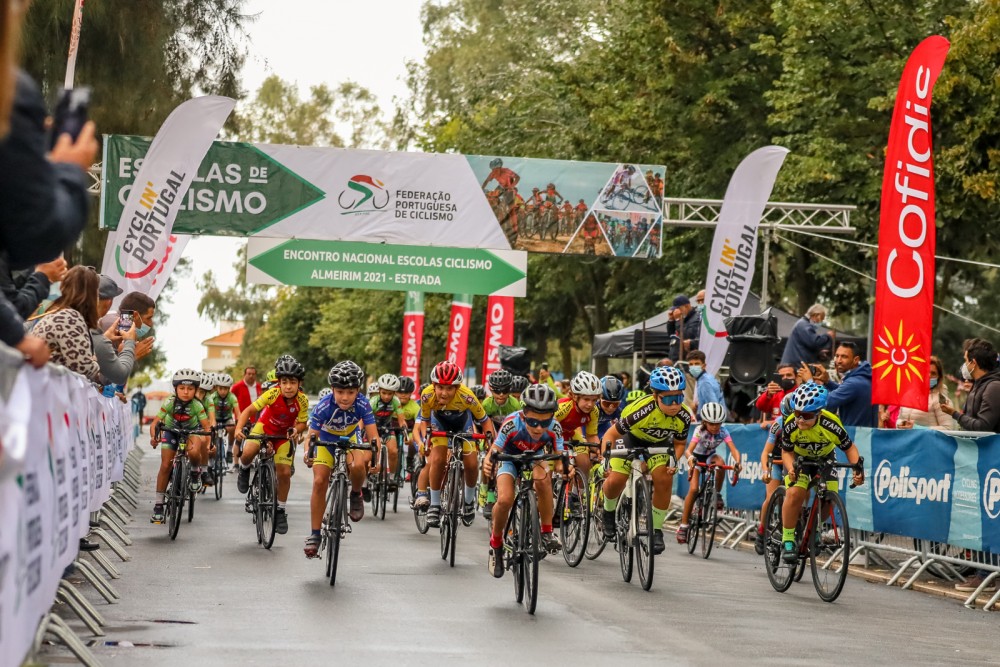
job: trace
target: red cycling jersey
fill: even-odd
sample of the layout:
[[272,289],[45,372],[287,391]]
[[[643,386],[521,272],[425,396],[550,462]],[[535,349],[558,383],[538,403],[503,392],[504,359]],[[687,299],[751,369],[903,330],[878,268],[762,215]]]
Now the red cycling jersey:
[[501,167],[492,170],[486,180],[487,184],[491,180],[495,180],[499,185],[507,189],[513,188],[519,180],[519,176],[513,171],[505,167]]
[[308,399],[305,394],[300,391],[295,398],[290,401],[285,400],[279,387],[273,387],[262,395],[253,403],[253,407],[259,411],[258,426],[263,428],[264,433],[273,436],[283,436],[297,423],[306,423],[308,415]]

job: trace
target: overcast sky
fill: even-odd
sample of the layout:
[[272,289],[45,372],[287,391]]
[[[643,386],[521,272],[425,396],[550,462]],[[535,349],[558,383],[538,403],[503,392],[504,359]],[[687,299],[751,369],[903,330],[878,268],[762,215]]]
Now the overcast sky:
[[[379,98],[380,105],[388,114],[393,108],[393,98],[406,96],[405,65],[408,60],[421,60],[424,53],[420,15],[421,0],[372,0],[362,3],[343,0],[251,0],[247,4],[247,13],[260,15],[249,27],[250,52],[243,74],[243,86],[251,95],[266,77],[273,74],[298,84],[304,95],[310,86],[325,82],[332,87],[345,80],[353,80],[368,88]],[[182,367],[200,368],[205,349],[200,342],[219,333],[219,325],[197,316],[196,308],[199,297],[197,276],[212,269],[221,289],[233,285],[238,277],[232,265],[238,249],[245,241],[214,237],[194,238],[184,253],[193,263],[192,278],[171,286],[174,303],[169,306],[169,319],[158,323],[158,343],[167,354],[168,368],[172,371]]]

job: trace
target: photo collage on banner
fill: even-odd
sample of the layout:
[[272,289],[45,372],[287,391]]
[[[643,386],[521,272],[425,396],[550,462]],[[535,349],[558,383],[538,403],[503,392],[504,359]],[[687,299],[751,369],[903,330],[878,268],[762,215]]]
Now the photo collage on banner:
[[661,255],[662,206],[665,167],[654,165],[591,163],[486,156],[466,156],[487,197],[491,208],[513,248],[534,252],[648,258],[657,258]]

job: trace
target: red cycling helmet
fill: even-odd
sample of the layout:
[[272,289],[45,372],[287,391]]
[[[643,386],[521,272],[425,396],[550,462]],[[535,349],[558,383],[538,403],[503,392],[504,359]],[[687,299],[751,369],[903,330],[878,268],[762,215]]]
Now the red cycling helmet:
[[457,364],[448,361],[444,361],[437,364],[432,370],[430,379],[433,384],[450,385],[460,385],[463,381],[463,373],[461,369]]

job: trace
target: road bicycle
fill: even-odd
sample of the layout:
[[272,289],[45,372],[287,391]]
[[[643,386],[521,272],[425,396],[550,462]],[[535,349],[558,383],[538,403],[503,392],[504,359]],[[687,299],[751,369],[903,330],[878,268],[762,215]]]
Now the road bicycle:
[[699,481],[700,487],[691,511],[687,545],[689,554],[693,554],[700,541],[701,547],[701,554],[704,559],[709,558],[714,544],[714,540],[719,520],[718,514],[721,495],[716,488],[716,479],[720,471],[736,471],[731,480],[733,487],[738,481],[738,471],[735,466],[696,462],[689,472],[689,482],[693,477],[694,470],[700,470]]
[[[269,443],[279,443],[288,440],[288,436],[277,436],[251,433],[246,435],[246,439],[260,442],[261,446],[251,465],[251,480],[245,503],[245,510],[252,515],[256,530],[258,544],[263,545],[265,549],[270,549],[275,538],[276,530],[277,500],[277,490],[275,468],[273,457],[274,451]],[[292,444],[291,456],[294,457],[294,440]]]
[[[568,457],[563,462],[563,473],[553,475],[553,492],[555,497],[554,510],[554,518],[559,527],[564,559],[569,567],[577,567],[584,557],[588,542],[588,536],[590,529],[590,503],[589,482],[583,472],[574,466],[570,467]],[[599,444],[590,447],[600,447]]]
[[604,503],[603,485],[605,466],[602,461],[591,466],[589,478],[589,526],[584,556],[589,560],[593,560],[600,556],[607,544],[602,522]]
[[413,512],[416,525],[419,533],[424,534],[428,533],[429,527],[427,521],[427,507],[415,507],[414,503],[417,497],[419,476],[426,464],[425,458],[418,453],[415,456],[415,461],[413,469],[411,472],[410,488],[411,492],[410,503],[410,508]]
[[538,463],[563,459],[563,453],[528,452],[521,454],[509,454],[498,452],[492,456],[495,463],[510,462],[514,464],[518,483],[515,498],[503,533],[504,567],[513,572],[515,600],[523,605],[528,614],[534,614],[537,603],[539,563],[547,553],[541,545],[541,534],[540,519],[534,487],[533,468]]
[[[399,492],[403,484],[403,461],[405,453],[405,430],[397,427],[379,433],[381,444],[374,464],[373,471],[369,477],[369,486],[372,492],[372,501],[373,514],[384,521],[390,493],[392,497],[393,513],[397,511]],[[388,448],[386,444],[386,437],[394,437],[398,452],[396,470],[389,471]]]
[[443,437],[448,439],[449,458],[446,468],[444,483],[441,493],[441,516],[440,525],[441,557],[454,568],[458,525],[460,520],[467,526],[471,526],[472,522],[463,516],[464,506],[464,470],[463,453],[465,444],[486,439],[486,435],[470,432],[431,431],[430,438]]
[[228,473],[228,466],[226,462],[226,453],[228,449],[228,440],[226,426],[222,424],[218,424],[212,428],[213,436],[212,436],[216,451],[210,463],[210,474],[213,476],[215,496],[216,500],[221,500],[223,492],[223,482],[224,478]]
[[310,458],[315,458],[318,447],[325,447],[331,452],[333,463],[326,498],[326,509],[321,528],[321,540],[319,551],[324,554],[326,562],[326,573],[330,586],[334,586],[336,580],[341,540],[352,531],[348,516],[349,510],[348,490],[350,485],[346,453],[351,450],[371,451],[369,444],[353,442],[350,437],[341,437],[329,442],[321,441],[314,437],[310,440]]
[[782,508],[786,493],[784,485],[775,490],[765,511],[765,565],[769,580],[776,591],[785,592],[801,576],[806,560],[810,563],[815,588],[820,598],[827,602],[834,602],[842,591],[847,577],[851,552],[850,529],[846,509],[839,493],[829,488],[838,478],[837,469],[851,469],[863,471],[863,458],[855,465],[830,460],[818,461],[797,460],[790,479],[798,479],[799,474],[809,475],[809,497],[803,506],[796,528],[796,562],[785,564],[782,559],[783,544],[782,535]]
[[635,187],[628,187],[612,186],[611,190],[602,194],[601,203],[607,210],[624,210],[632,206],[638,206],[649,211],[658,211],[655,199],[651,197],[647,186],[639,185]]
[[619,440],[608,454],[608,458],[623,458],[629,463],[629,473],[625,488],[619,500],[615,516],[616,526],[615,547],[619,554],[622,576],[626,583],[632,580],[634,562],[638,565],[640,580],[643,590],[649,591],[652,587],[654,568],[654,555],[653,551],[654,533],[651,477],[645,470],[644,460],[651,456],[665,454],[673,456],[674,447],[655,447],[643,445],[625,447],[623,441]]
[[204,436],[211,436],[209,431],[174,429],[161,426],[157,428],[156,438],[158,441],[162,432],[173,434],[177,439],[177,447],[173,461],[171,472],[165,492],[165,511],[170,539],[175,540],[177,536],[185,502],[188,502],[188,523],[193,520],[196,491],[191,489],[191,465],[186,451],[188,438],[193,435]]

